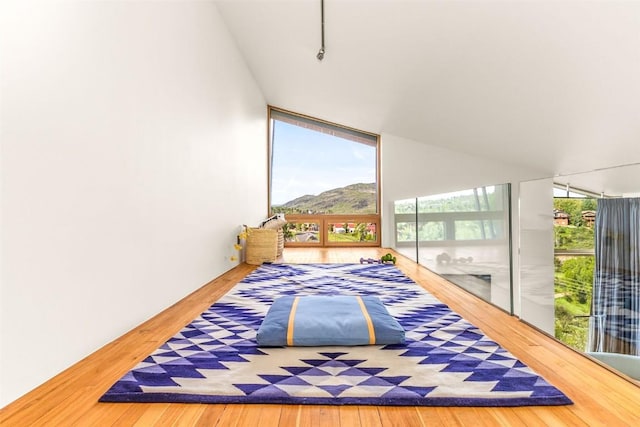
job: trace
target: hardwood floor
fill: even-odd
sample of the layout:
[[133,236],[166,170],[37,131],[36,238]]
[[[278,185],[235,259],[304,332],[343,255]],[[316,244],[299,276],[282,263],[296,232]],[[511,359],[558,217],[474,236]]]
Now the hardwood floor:
[[[502,426],[640,426],[640,387],[562,345],[511,316],[473,296],[398,254],[398,266],[408,275],[568,395],[576,403],[570,406],[498,408],[452,407],[403,407],[280,405],[235,405],[98,403],[98,398],[127,371],[215,301],[256,267],[242,264],[213,281],[125,335],[117,339],[11,404],[0,410],[0,426],[131,426],[196,426]],[[377,258],[390,250],[377,248],[355,249],[288,249],[283,256],[285,262],[358,262],[361,256]]]

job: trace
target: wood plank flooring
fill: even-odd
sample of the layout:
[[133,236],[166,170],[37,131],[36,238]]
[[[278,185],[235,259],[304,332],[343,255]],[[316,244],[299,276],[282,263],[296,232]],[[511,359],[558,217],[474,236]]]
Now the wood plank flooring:
[[[0,410],[0,426],[319,426],[615,426],[640,426],[640,387],[559,343],[500,310],[480,300],[398,254],[398,265],[407,275],[420,284],[568,395],[576,403],[570,406],[497,408],[406,407],[271,405],[235,405],[98,403],[98,398],[127,371],[225,293],[255,267],[242,264],[213,281],[125,335],[117,339],[11,404]],[[336,248],[326,249],[286,248],[283,257],[285,262],[358,262],[361,256],[377,258],[390,250],[377,248],[350,249]]]

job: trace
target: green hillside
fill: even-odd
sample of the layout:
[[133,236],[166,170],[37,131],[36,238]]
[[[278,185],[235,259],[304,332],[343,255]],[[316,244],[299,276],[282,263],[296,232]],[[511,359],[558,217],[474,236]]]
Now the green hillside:
[[305,195],[290,201],[282,205],[272,207],[273,213],[286,213],[295,214],[300,213],[323,214],[376,214],[376,187],[375,183],[364,184],[360,183],[326,191],[316,196],[312,195]]

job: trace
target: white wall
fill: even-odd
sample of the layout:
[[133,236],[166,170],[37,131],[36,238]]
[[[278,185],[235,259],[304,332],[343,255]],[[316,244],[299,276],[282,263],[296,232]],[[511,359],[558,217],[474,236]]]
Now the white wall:
[[266,215],[266,103],[211,2],[102,2],[26,3],[17,1],[3,4],[0,11],[1,67],[1,240],[0,407],[34,387],[232,267],[233,239],[241,223],[256,223]]
[[520,243],[520,264],[521,318],[551,335],[555,336],[554,257],[554,219],[553,180],[549,178],[520,183],[520,206],[519,227],[513,231],[519,233]]

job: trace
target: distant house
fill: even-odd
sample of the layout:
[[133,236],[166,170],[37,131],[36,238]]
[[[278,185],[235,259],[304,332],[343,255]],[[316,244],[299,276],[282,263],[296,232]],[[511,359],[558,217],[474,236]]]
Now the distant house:
[[[356,228],[359,225],[356,223],[332,223],[334,224],[329,224],[333,233],[340,234],[350,233],[354,233]],[[376,231],[376,227],[374,223],[370,223],[366,225],[366,230],[368,234],[375,235]],[[346,229],[345,227],[346,224]]]
[[568,226],[569,224],[569,214],[561,210],[555,209],[554,210],[554,224],[557,225],[564,226]]
[[593,227],[595,222],[596,212],[597,211],[591,210],[585,210],[587,211],[582,211],[581,215],[583,224],[584,225],[588,227]]

